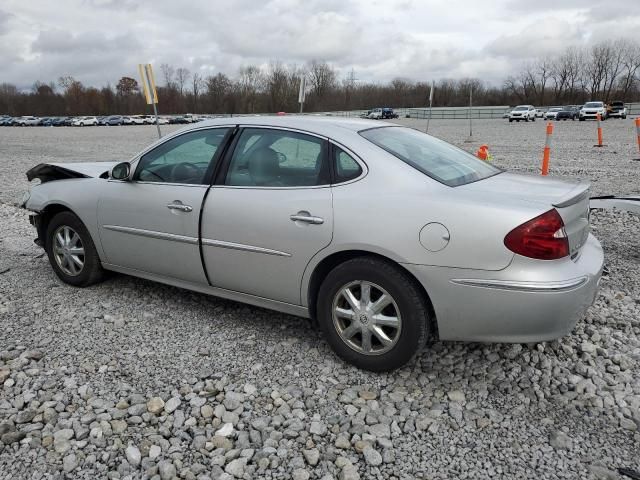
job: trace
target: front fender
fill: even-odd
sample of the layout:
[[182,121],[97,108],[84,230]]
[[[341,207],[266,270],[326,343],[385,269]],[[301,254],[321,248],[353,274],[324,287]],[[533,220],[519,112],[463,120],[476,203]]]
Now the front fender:
[[57,180],[34,186],[31,190],[29,199],[24,203],[24,208],[41,214],[46,213],[47,209],[53,206],[61,206],[69,210],[79,217],[89,232],[101,259],[105,258],[98,232],[97,215],[97,203],[106,181],[98,178],[73,178],[75,179]]

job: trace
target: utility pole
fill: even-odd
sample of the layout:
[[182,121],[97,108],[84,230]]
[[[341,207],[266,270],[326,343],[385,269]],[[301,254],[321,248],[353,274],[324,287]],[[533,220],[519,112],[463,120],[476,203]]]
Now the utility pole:
[[302,74],[300,81],[299,94],[298,101],[300,104],[300,112],[298,113],[302,114],[303,112],[303,107],[305,99],[306,93],[305,89],[306,87],[306,75]]
[[434,82],[432,81],[430,90],[429,99],[429,115],[427,120],[427,124],[425,133],[428,133],[430,121],[432,116],[432,104],[434,92]]

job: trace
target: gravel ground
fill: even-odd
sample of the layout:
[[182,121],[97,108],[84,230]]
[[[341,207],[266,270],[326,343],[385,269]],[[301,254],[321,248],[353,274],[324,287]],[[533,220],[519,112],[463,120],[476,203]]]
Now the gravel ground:
[[[106,282],[81,291],[59,283],[41,250],[32,243],[33,231],[16,203],[27,186],[24,171],[41,161],[125,160],[154,139],[154,127],[113,128],[0,128],[0,479],[45,478],[77,478],[230,479],[235,478],[352,479],[619,478],[617,467],[640,468],[640,218],[620,212],[597,212],[592,215],[593,229],[605,248],[607,269],[597,301],[571,335],[558,341],[531,345],[489,345],[436,342],[407,367],[389,374],[365,373],[338,360],[308,321],[121,275],[112,275]],[[595,123],[563,122],[556,125],[551,173],[591,179],[594,193],[640,193],[640,163],[629,160],[635,156],[632,120],[604,122],[606,148],[595,149]],[[513,124],[497,121],[474,121],[474,143],[464,143],[469,128],[466,121],[431,121],[431,133],[473,152],[480,143],[488,143],[496,164],[515,171],[537,171],[544,141],[544,122]],[[400,120],[424,129],[424,122]]]

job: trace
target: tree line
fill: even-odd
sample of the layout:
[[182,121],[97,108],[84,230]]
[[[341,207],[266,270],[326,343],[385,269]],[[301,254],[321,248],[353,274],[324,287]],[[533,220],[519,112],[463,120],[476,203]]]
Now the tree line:
[[[324,61],[313,60],[302,66],[288,65],[275,61],[263,66],[250,65],[241,68],[235,78],[222,73],[206,76],[183,67],[176,68],[167,64],[161,64],[158,75],[159,113],[237,113],[298,112],[298,90],[301,77],[306,75],[308,91],[304,106],[305,112],[368,109],[378,106],[411,107],[426,106],[432,81],[413,81],[397,78],[387,83],[360,82],[352,71],[341,79],[336,68]],[[433,105],[437,107],[468,105],[471,90],[474,105],[507,105],[522,104],[547,105],[580,104],[591,99],[633,101],[640,101],[640,44],[628,38],[599,42],[589,47],[569,47],[555,56],[546,56],[523,64],[498,87],[479,78],[443,79],[435,82]],[[48,83],[37,81],[29,91],[20,91],[14,84],[0,83],[0,114],[19,115],[86,115],[137,114],[149,111],[137,80],[123,76],[114,87],[109,85],[99,88],[84,85],[72,76],[67,75]]]

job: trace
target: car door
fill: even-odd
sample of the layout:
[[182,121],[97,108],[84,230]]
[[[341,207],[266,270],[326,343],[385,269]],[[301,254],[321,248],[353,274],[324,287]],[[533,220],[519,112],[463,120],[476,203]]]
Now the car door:
[[132,168],[133,172],[129,181],[110,180],[98,202],[98,217],[100,237],[108,264],[151,274],[172,277],[192,283],[207,284],[199,250],[199,218],[201,207],[221,151],[233,127],[197,129],[171,138],[141,156]]
[[233,151],[228,154],[220,176],[207,197],[203,211],[202,232],[203,258],[212,286],[292,304],[301,304],[300,287],[304,269],[315,254],[331,242],[333,226],[332,198],[326,139],[309,134],[286,129],[254,127],[242,129],[234,141]]

